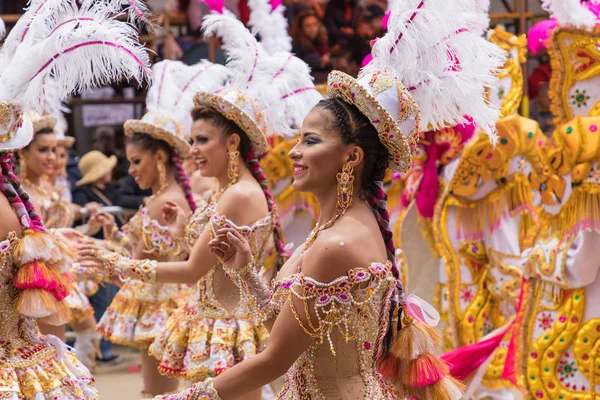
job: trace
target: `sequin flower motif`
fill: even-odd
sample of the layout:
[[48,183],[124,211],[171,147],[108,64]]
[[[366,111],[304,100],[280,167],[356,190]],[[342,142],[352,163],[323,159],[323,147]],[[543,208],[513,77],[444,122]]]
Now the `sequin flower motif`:
[[577,106],[578,109],[582,106],[587,106],[587,102],[590,98],[591,97],[587,94],[585,89],[582,90],[576,89],[574,95],[573,93],[570,97],[572,101],[572,105]]

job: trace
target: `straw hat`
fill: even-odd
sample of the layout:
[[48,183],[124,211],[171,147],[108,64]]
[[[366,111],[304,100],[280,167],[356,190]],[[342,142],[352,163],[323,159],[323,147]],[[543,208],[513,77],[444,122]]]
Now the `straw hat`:
[[79,160],[78,167],[84,176],[75,184],[79,186],[92,183],[96,181],[114,169],[117,163],[117,158],[113,155],[109,157],[105,156],[102,152],[94,150],[87,153]]

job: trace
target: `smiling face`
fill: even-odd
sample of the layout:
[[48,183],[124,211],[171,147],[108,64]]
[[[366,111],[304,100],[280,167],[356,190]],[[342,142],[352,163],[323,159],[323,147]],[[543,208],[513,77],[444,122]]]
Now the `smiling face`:
[[53,176],[57,177],[66,174],[66,167],[68,159],[68,149],[63,146],[58,145],[56,149],[56,162],[54,167]]
[[39,177],[45,175],[51,175],[55,169],[56,159],[57,141],[55,135],[52,133],[36,133],[32,142],[23,153],[27,166],[27,176],[35,176]]
[[145,190],[151,188],[156,180],[158,179],[157,160],[156,155],[152,154],[152,152],[145,150],[139,144],[133,143],[128,143],[126,146],[126,156],[130,164],[129,170],[128,171],[140,188],[140,189]]
[[337,186],[336,174],[341,171],[342,167],[348,156],[348,145],[344,144],[340,134],[332,128],[332,114],[328,111],[316,106],[304,119],[298,143],[289,153],[289,157],[293,160],[294,172],[293,188],[298,191],[318,193]]
[[200,120],[194,122],[192,126],[192,138],[193,142],[191,151],[191,155],[196,163],[198,169],[203,177],[220,177],[227,173],[228,163],[227,151],[230,140],[224,140],[224,135],[220,129],[212,123],[207,120]]

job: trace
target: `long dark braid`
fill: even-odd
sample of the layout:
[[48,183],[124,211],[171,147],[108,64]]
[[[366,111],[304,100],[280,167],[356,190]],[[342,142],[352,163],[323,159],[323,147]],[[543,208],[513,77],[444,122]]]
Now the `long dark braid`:
[[180,157],[177,151],[173,149],[172,157],[174,166],[177,172],[177,179],[185,194],[187,200],[192,212],[196,211],[197,206],[194,198],[189,179],[185,171]]
[[367,200],[377,221],[386,247],[387,257],[392,264],[392,272],[397,282],[393,300],[393,305],[390,311],[390,326],[384,339],[382,357],[388,354],[391,347],[393,337],[402,317],[398,313],[398,306],[404,304],[404,296],[400,273],[396,263],[392,231],[390,227],[390,216],[387,210],[387,195],[384,190],[382,182],[389,164],[388,157],[388,151],[378,138],[378,133],[368,118],[358,110],[356,106],[349,104],[338,98],[330,98],[320,102],[316,107],[331,111],[333,128],[339,131],[345,144],[356,144],[364,150],[364,157],[361,181],[361,198]]
[[[260,163],[253,150],[250,150],[246,158],[247,165],[253,176],[261,186],[268,204],[269,213],[276,209],[276,204],[269,188],[267,180],[261,167]],[[279,216],[275,210],[275,225],[273,233],[273,237],[276,250],[278,255],[274,265],[278,271],[292,254],[285,248],[284,237],[279,217]]]
[[21,184],[19,179],[13,170],[12,161],[13,161],[11,153],[5,153],[2,157],[0,161],[2,169],[3,180],[2,191],[6,196],[18,217],[23,229],[31,229],[35,231],[45,231],[42,219],[36,211],[34,206]]

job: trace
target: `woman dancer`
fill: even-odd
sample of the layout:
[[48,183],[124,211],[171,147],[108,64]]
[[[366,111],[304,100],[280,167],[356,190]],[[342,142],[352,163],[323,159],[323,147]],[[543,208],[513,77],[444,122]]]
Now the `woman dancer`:
[[[217,31],[223,38],[226,49],[232,57],[229,66],[231,85],[215,93],[201,92],[195,98],[192,155],[196,158],[202,175],[217,178],[220,189],[211,200],[210,205],[194,214],[185,236],[192,248],[189,261],[177,263],[161,263],[124,259],[112,253],[97,254],[109,272],[146,281],[195,283],[199,280],[195,295],[190,297],[189,305],[175,313],[166,324],[166,328],[149,349],[160,361],[160,372],[172,376],[181,376],[188,380],[197,381],[220,374],[233,365],[256,354],[265,347],[268,332],[239,296],[239,290],[226,278],[221,263],[209,252],[208,243],[215,231],[221,227],[233,227],[249,239],[259,269],[269,279],[286,256],[274,203],[258,160],[268,149],[266,134],[272,132],[293,132],[293,126],[320,97],[314,89],[307,65],[288,54],[269,56],[240,22],[228,16],[214,15],[207,19],[207,32]],[[271,247],[275,248],[275,266],[271,269],[262,263]],[[261,391],[257,389],[246,398],[259,400]],[[82,248],[83,254],[93,255],[96,249]],[[172,207],[164,210],[175,219],[176,212]]]
[[[70,283],[65,274],[71,266],[73,255],[63,241],[48,233],[30,198],[13,171],[11,152],[25,148],[33,139],[34,127],[25,110],[40,112],[44,81],[52,74],[59,83],[59,97],[64,98],[75,90],[92,87],[99,82],[112,82],[108,77],[142,78],[148,61],[145,52],[138,43],[137,33],[125,23],[106,18],[107,13],[117,14],[121,9],[121,3],[83,1],[79,2],[62,2],[60,9],[48,10],[43,3],[27,10],[6,39],[0,57],[0,113],[2,120],[0,131],[0,164],[2,175],[0,182],[0,211],[3,221],[0,231],[0,305],[0,354],[0,391],[8,399],[97,399],[97,393],[91,385],[93,380],[89,373],[59,339],[50,335],[40,335],[36,320],[61,326],[68,318],[69,311],[64,299],[69,293]],[[85,20],[76,24],[71,22],[85,14]],[[96,43],[93,52],[88,49],[89,43]],[[86,63],[76,62],[86,58]]]
[[[340,72],[332,72],[328,81],[330,99],[323,101],[305,118],[299,142],[289,155],[295,162],[295,189],[315,192],[322,211],[320,224],[283,267],[272,291],[267,289],[256,274],[250,248],[244,237],[232,229],[219,229],[210,245],[214,254],[223,261],[225,271],[240,288],[244,300],[263,321],[277,314],[266,351],[223,373],[167,399],[237,399],[289,370],[286,383],[278,399],[392,399],[407,398],[430,399],[457,399],[461,397],[460,386],[448,376],[448,368],[431,354],[440,342],[440,334],[424,323],[426,315],[416,301],[404,299],[395,260],[385,194],[380,183],[388,166],[397,171],[405,171],[410,165],[409,139],[430,125],[439,126],[456,116],[455,122],[462,122],[462,115],[480,111],[479,126],[490,126],[498,114],[485,101],[485,86],[493,81],[492,70],[501,59],[499,50],[459,26],[470,26],[468,7],[461,2],[447,5],[454,9],[432,9],[432,5],[408,2],[396,3],[390,17],[392,29],[373,49],[374,60],[358,81]],[[451,97],[436,101],[437,108],[429,106],[420,119],[416,99],[426,108],[432,86]],[[417,43],[432,43],[444,43],[439,48],[424,45],[414,65],[406,61],[406,55],[417,49]],[[472,84],[465,102],[454,90],[456,85],[470,78]],[[412,78],[413,96],[388,70]],[[451,11],[462,17],[445,24],[443,15]],[[468,72],[472,66],[485,74],[474,77]],[[451,33],[458,31],[466,33],[458,42]],[[431,26],[439,27],[439,31],[432,31]],[[455,67],[458,61],[465,69]],[[449,47],[456,52],[448,55]]]
[[[187,216],[196,209],[188,179],[183,170],[181,160],[189,151],[188,137],[191,122],[190,111],[192,100],[184,91],[187,78],[202,79],[203,87],[219,85],[226,78],[221,74],[210,79],[201,72],[211,69],[212,65],[199,65],[192,68],[180,62],[164,61],[153,65],[153,73],[157,78],[149,90],[147,101],[148,111],[141,120],[128,120],[124,126],[127,137],[126,152],[130,165],[129,172],[141,189],[151,189],[153,194],[120,232],[112,218],[106,214],[98,214],[98,220],[104,224],[105,238],[119,248],[128,250],[123,253],[138,260],[179,261],[187,258],[187,249],[182,248],[170,233],[160,209],[167,204],[181,208]],[[112,342],[140,348],[144,378],[143,394],[150,396],[171,392],[177,389],[178,381],[158,374],[157,361],[148,355],[147,349],[165,326],[165,322],[178,305],[179,299],[189,294],[189,287],[177,284],[155,283],[130,280],[120,289],[97,326],[104,338]]]

